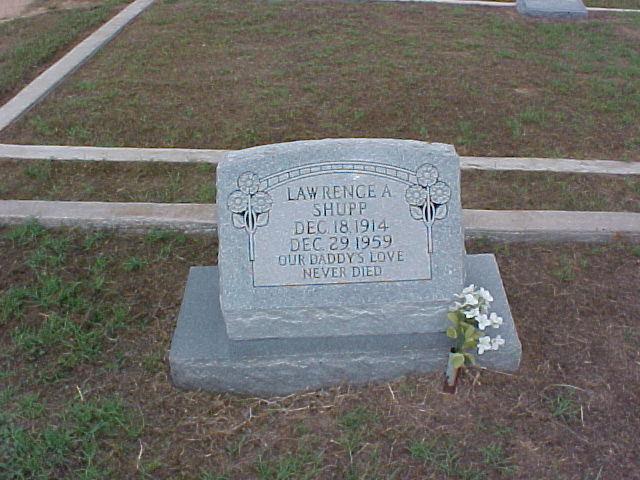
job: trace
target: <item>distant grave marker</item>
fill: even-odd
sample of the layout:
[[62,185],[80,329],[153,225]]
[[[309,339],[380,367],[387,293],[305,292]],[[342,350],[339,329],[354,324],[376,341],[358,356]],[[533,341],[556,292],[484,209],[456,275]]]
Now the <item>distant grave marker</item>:
[[554,19],[582,19],[587,18],[588,12],[582,0],[517,0],[516,7],[519,13],[526,16],[547,18]]
[[265,146],[229,153],[217,171],[219,242],[219,267],[194,267],[190,274],[170,356],[173,381],[180,387],[274,394],[324,386],[343,381],[360,382],[443,368],[448,351],[446,312],[455,295],[471,280],[491,289],[507,325],[511,347],[486,355],[487,363],[501,369],[515,369],[521,352],[495,261],[491,255],[465,256],[460,201],[459,158],[452,146],[400,140],[351,139],[296,142]]

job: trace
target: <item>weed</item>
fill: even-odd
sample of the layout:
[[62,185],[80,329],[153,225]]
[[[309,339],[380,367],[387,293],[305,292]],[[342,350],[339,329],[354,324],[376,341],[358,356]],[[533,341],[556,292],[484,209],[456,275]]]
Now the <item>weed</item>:
[[34,419],[39,417],[43,414],[45,409],[39,398],[38,394],[29,394],[22,397],[19,401],[19,414],[23,417],[27,419]]
[[345,430],[350,431],[358,430],[378,422],[379,418],[376,413],[364,407],[359,406],[354,409],[342,415],[338,420],[339,427]]
[[510,475],[515,474],[516,468],[507,457],[502,446],[496,443],[491,443],[488,445],[479,449],[483,456],[483,463],[489,467],[499,471],[504,475]]
[[46,317],[38,327],[20,326],[12,334],[13,343],[26,355],[32,359],[40,358],[50,352],[57,350],[62,353],[58,358],[57,365],[64,370],[72,368],[85,361],[90,361],[98,357],[101,351],[102,339],[98,329],[86,329],[66,316],[51,314]]
[[378,415],[365,407],[359,406],[354,409],[345,413],[338,418],[338,425],[344,433],[335,441],[346,450],[352,464],[354,454],[359,448],[365,436],[365,431],[379,421]]
[[21,287],[12,287],[0,296],[0,325],[17,318],[21,317],[25,300],[29,298],[29,290]]
[[549,405],[553,416],[567,423],[570,423],[577,420],[580,413],[580,407],[571,394],[557,394],[557,395],[549,399]]
[[143,358],[142,365],[145,370],[151,374],[159,373],[163,368],[164,364],[163,365],[164,352],[155,352],[150,354]]
[[443,438],[439,438],[428,440],[414,441],[409,444],[408,448],[412,457],[431,465],[442,474],[446,476],[458,475],[461,469],[458,449],[448,437]]
[[559,259],[559,264],[557,268],[552,271],[552,273],[555,277],[564,282],[569,282],[575,280],[575,262],[570,258],[566,255],[561,255]]
[[307,479],[317,478],[322,462],[322,454],[313,454],[307,451],[303,451],[296,454],[290,453],[269,461],[265,461],[260,455],[256,463],[256,470],[260,479],[267,480]]
[[91,250],[97,246],[109,236],[103,231],[98,231],[86,236],[83,241],[83,246],[84,250]]
[[512,138],[514,139],[518,139],[522,136],[523,132],[523,130],[521,122],[516,118],[507,118],[506,121],[507,125],[511,131]]
[[48,181],[51,177],[52,165],[52,161],[39,161],[34,163],[31,163],[24,168],[24,174],[28,177],[37,181],[42,182]]
[[30,244],[47,234],[46,230],[34,218],[18,226],[13,228],[5,235],[7,239],[21,246],[25,246]]
[[215,474],[207,471],[203,471],[200,475],[199,480],[231,480],[229,479],[231,478],[224,474]]
[[123,267],[125,271],[130,272],[138,271],[148,264],[148,261],[135,256],[131,257],[123,263]]

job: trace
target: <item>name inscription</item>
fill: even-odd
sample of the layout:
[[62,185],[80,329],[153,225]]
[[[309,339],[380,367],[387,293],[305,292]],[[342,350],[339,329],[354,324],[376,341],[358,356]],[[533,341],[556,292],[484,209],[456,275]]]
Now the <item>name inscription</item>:
[[326,173],[320,176],[324,184],[313,183],[303,179],[269,190],[273,203],[267,224],[255,232],[255,254],[253,264],[253,280],[256,287],[427,280],[431,279],[431,267],[424,228],[412,218],[405,200],[406,185],[367,175],[350,175]]

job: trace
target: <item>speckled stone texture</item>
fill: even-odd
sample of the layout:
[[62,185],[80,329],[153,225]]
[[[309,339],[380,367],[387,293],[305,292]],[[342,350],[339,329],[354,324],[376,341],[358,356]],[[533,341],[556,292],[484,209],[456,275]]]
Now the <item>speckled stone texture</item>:
[[526,16],[556,19],[582,19],[587,18],[588,12],[582,0],[517,0],[517,9],[519,13]]
[[[279,338],[256,340],[230,340],[226,332],[219,301],[218,269],[214,267],[193,267],[190,272],[169,356],[172,382],[180,388],[219,392],[226,391],[256,395],[284,395],[303,390],[320,388],[345,382],[355,384],[388,380],[412,373],[421,373],[444,370],[451,342],[443,332],[411,334],[364,335],[345,337],[297,338]],[[497,330],[491,329],[490,336],[500,334],[507,342],[497,351],[491,351],[477,357],[481,366],[501,371],[514,371],[519,367],[521,348],[494,256],[489,254],[465,256],[466,284],[474,283],[490,290],[495,298],[491,308],[504,318],[504,324]]]
[[[230,153],[217,169],[217,175],[221,306],[229,337],[233,340],[425,333],[444,330],[444,314],[452,295],[462,290],[464,248],[460,199],[459,158],[452,146],[404,140],[374,139],[330,139],[269,145]],[[407,200],[408,191],[425,204],[423,194],[443,203],[434,206],[435,219],[429,226],[419,218],[420,210]],[[389,243],[388,248],[374,248],[380,241]],[[347,189],[356,189],[351,197],[346,196]],[[371,228],[362,232],[363,221]],[[345,221],[346,233],[338,230]],[[247,216],[253,208],[255,216]],[[347,238],[349,245],[340,244]]]

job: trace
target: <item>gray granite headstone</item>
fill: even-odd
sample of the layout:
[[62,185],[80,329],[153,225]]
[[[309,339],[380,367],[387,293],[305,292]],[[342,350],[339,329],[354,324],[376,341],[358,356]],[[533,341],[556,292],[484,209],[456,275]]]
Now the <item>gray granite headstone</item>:
[[221,304],[230,338],[237,339],[411,333],[442,330],[444,314],[453,296],[463,288],[463,243],[459,189],[459,159],[452,146],[411,141],[354,139],[343,140],[304,141],[253,148],[233,153],[217,169],[217,180],[220,246]]
[[587,9],[581,0],[517,0],[516,7],[519,13],[526,16],[547,18],[554,19],[580,19],[587,18],[588,14]]
[[170,352],[171,377],[178,387],[257,394],[282,394],[344,382],[359,383],[396,377],[408,373],[444,369],[451,341],[444,334],[448,322],[445,315],[454,295],[471,282],[489,288],[495,299],[494,310],[505,319],[499,333],[508,341],[502,349],[485,353],[480,360],[483,365],[501,370],[516,370],[522,352],[494,257],[490,255],[466,256],[461,214],[459,158],[452,146],[403,140],[348,139],[295,142],[265,146],[229,153],[217,170],[219,242],[218,267],[192,267]]

